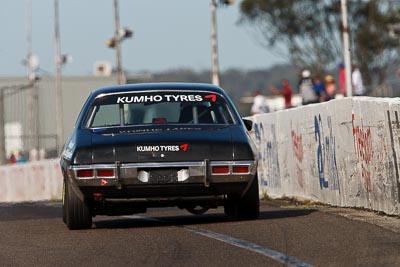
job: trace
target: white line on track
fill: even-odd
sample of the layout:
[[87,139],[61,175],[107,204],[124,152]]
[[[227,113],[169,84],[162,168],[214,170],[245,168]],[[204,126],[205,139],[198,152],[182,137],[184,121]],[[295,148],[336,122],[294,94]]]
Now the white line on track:
[[[197,234],[229,244],[238,247],[254,252],[258,253],[278,262],[285,264],[286,266],[305,267],[311,267],[313,266],[296,258],[277,251],[266,248],[250,242],[245,240],[239,239],[218,233],[208,230],[200,228],[188,226],[182,226],[182,228],[193,233]],[[153,222],[164,222],[163,220],[149,217],[146,217],[134,215],[132,216],[122,216],[126,218],[145,220]]]
[[307,267],[313,266],[295,258],[287,255],[280,252],[269,249],[250,242],[248,241],[235,238],[204,229],[186,226],[184,226],[185,229],[192,232],[214,239],[251,251],[261,254],[281,263],[285,264],[286,266]]

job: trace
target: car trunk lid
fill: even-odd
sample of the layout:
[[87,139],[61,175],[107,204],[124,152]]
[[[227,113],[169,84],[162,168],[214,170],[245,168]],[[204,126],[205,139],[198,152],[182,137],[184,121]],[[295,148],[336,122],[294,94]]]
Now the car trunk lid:
[[209,126],[187,127],[178,126],[180,127],[143,127],[96,129],[92,131],[92,164],[116,162],[126,163],[155,162],[194,161],[201,161],[205,159],[222,160],[232,160],[233,156],[231,130],[229,126]]

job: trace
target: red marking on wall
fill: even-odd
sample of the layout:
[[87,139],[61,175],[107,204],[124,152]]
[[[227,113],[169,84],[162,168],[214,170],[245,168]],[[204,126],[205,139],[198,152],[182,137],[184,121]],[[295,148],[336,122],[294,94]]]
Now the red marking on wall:
[[303,150],[302,139],[302,135],[297,135],[295,131],[293,129],[291,132],[292,142],[292,146],[295,157],[297,158],[299,162],[302,162],[303,160],[303,155],[304,157]]
[[212,102],[215,102],[216,100],[216,95],[212,94],[208,95],[206,95],[205,98],[207,99],[211,99]]
[[302,136],[300,133],[298,136],[294,130],[291,131],[292,145],[293,153],[297,160],[296,165],[296,172],[297,180],[299,184],[303,189],[304,187],[304,181],[303,172],[301,167],[304,155],[303,150],[302,140]]
[[180,149],[181,149],[185,152],[186,152],[188,148],[188,144],[182,144],[181,146],[180,144]]
[[369,126],[365,129],[361,120],[361,126],[355,126],[354,122],[355,118],[354,114],[352,114],[352,122],[354,141],[356,156],[362,161],[361,163],[362,173],[362,177],[366,185],[368,192],[371,192],[371,173],[368,169],[368,166],[371,161],[373,156],[371,130]]

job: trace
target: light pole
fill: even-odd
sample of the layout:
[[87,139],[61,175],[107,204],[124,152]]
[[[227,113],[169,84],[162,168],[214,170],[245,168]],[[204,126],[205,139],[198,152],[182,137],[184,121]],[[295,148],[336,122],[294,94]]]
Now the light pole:
[[54,0],[54,34],[55,38],[54,42],[55,52],[55,64],[56,74],[55,78],[56,96],[56,132],[57,138],[56,142],[57,150],[57,154],[61,153],[62,148],[63,136],[63,115],[62,98],[61,75],[62,75],[61,70],[62,61],[61,54],[60,43],[59,20],[59,11],[58,0]]
[[114,35],[111,39],[106,42],[106,45],[110,48],[115,48],[116,52],[116,68],[117,80],[118,84],[125,84],[126,80],[125,75],[122,69],[121,56],[121,41],[127,38],[131,38],[133,34],[133,31],[127,28],[120,28],[119,16],[118,5],[118,0],[114,0]]
[[353,96],[352,95],[352,87],[351,66],[351,56],[350,52],[349,35],[349,30],[347,16],[347,0],[341,0],[342,23],[343,35],[343,53],[345,64],[346,89],[346,95],[349,97]]
[[118,84],[122,84],[126,82],[125,81],[124,74],[122,70],[121,53],[120,41],[119,34],[120,24],[119,19],[118,0],[114,0],[114,27],[115,25],[114,32],[115,45],[116,55],[116,68],[117,80]]
[[[217,5],[217,0],[211,0],[210,4],[211,24],[211,36],[212,58],[212,71],[211,76],[212,84],[219,86],[220,82],[219,81],[219,73],[218,52],[218,48],[217,27],[217,20],[216,11],[218,4]],[[219,3],[223,5],[230,5],[234,4],[235,0],[219,0]]]
[[212,71],[211,76],[212,84],[219,86],[219,76],[218,57],[217,36],[217,29],[216,12],[217,4],[216,0],[211,0],[210,4],[211,22],[211,36],[212,56]]

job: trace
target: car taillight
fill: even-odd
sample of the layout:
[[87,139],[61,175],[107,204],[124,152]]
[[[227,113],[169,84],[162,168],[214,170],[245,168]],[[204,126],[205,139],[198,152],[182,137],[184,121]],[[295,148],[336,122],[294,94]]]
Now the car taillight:
[[92,177],[94,176],[94,174],[93,170],[89,169],[85,169],[87,170],[78,170],[77,173],[77,177],[83,178]]
[[229,166],[213,166],[212,169],[212,173],[215,174],[228,174],[229,172]]
[[249,173],[249,166],[233,166],[233,173]]
[[112,169],[101,169],[97,170],[97,176],[100,177],[113,177],[114,175],[114,170]]

